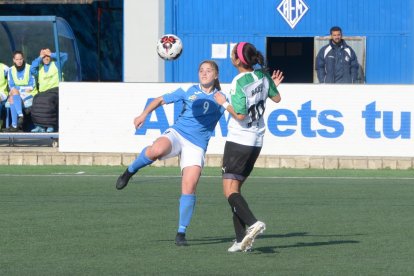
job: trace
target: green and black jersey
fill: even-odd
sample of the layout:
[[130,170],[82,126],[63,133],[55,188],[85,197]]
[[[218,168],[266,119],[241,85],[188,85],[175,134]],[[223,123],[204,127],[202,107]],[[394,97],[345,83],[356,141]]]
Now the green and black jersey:
[[241,122],[231,117],[229,124],[229,131],[227,141],[231,141],[240,144],[251,146],[256,146],[261,147],[263,143],[263,136],[265,132],[265,125],[263,115],[265,110],[267,97],[275,97],[279,93],[273,81],[269,75],[260,70],[256,70],[251,72],[244,72],[239,74],[233,79],[230,92],[231,98],[231,103],[236,113],[246,115],[245,119]]

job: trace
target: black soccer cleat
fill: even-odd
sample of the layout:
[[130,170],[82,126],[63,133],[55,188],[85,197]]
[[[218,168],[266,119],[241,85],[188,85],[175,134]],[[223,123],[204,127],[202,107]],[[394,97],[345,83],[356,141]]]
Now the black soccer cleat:
[[116,184],[116,189],[120,190],[126,187],[130,179],[134,174],[129,172],[127,168],[124,173],[118,177]]
[[178,246],[186,246],[188,245],[187,241],[185,237],[185,233],[182,233],[178,232],[175,239],[175,244]]

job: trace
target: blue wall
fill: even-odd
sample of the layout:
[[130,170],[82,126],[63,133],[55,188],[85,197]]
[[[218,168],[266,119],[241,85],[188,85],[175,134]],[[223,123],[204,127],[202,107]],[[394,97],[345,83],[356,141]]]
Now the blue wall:
[[[166,33],[175,33],[183,40],[184,48],[182,56],[176,61],[166,63],[166,81],[183,82],[197,82],[197,69],[200,61],[211,58],[211,44],[233,43],[240,41],[250,41],[265,54],[266,37],[311,37],[328,35],[330,27],[335,25],[342,26],[344,36],[366,36],[366,82],[374,84],[399,83],[410,84],[414,83],[414,18],[414,1],[376,0],[303,0],[309,9],[294,29],[290,27],[276,9],[283,0],[211,0],[207,1],[165,0],[166,8]],[[216,59],[220,67],[220,78],[222,82],[230,82],[236,72],[228,59]]]

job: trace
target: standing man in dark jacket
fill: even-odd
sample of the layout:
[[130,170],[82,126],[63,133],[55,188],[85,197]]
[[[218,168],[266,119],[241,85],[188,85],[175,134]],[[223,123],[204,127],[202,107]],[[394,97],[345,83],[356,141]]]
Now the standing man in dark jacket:
[[321,48],[316,58],[316,66],[317,76],[320,83],[357,83],[357,79],[359,66],[356,55],[353,49],[349,46],[346,43],[342,38],[342,31],[340,27],[335,26],[330,29],[331,38],[328,44]]

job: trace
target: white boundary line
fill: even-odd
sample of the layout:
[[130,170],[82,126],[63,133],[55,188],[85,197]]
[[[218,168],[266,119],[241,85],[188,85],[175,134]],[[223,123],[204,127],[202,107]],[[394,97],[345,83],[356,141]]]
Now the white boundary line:
[[[250,176],[249,179],[311,179],[326,179],[363,180],[414,180],[414,177],[357,177],[335,176],[328,176],[324,177],[312,176]],[[0,174],[0,177],[117,177],[121,174],[85,174],[75,173],[71,174],[63,173],[56,173],[52,174],[30,174],[26,175],[14,174]],[[162,176],[150,175],[138,175],[135,177],[148,178],[182,178],[178,175],[166,175]],[[201,178],[221,178],[221,176],[201,176]]]

